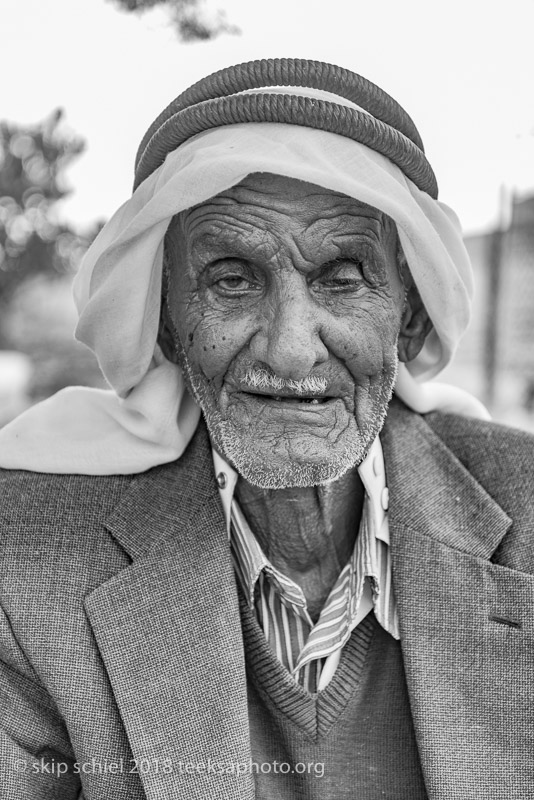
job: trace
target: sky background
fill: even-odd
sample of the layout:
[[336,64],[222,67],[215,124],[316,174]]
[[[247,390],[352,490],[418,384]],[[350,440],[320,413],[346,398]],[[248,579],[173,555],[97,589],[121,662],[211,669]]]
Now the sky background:
[[258,57],[305,57],[334,62],[360,73],[392,94],[415,119],[440,186],[440,197],[457,211],[467,232],[486,229],[498,219],[500,187],[523,194],[534,191],[534,0],[462,0],[365,0],[268,0],[206,0],[206,10],[225,9],[228,19],[242,29],[242,36],[224,36],[210,43],[181,44],[160,9],[138,16],[119,11],[110,0],[2,0],[0,66],[3,79],[0,94],[0,118],[22,123],[37,122],[59,106],[65,109],[67,126],[87,141],[87,150],[67,173],[74,194],[62,204],[61,215],[83,229],[96,219],[107,219],[130,195],[135,151],[144,131],[163,107],[195,80],[223,66]]

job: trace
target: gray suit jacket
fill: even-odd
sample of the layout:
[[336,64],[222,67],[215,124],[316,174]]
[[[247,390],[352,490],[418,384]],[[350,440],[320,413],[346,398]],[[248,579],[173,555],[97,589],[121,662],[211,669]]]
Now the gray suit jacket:
[[[235,586],[206,430],[202,424],[182,459],[136,476],[90,477],[0,472],[0,800],[76,799],[82,778],[86,800],[168,800],[172,798],[253,799],[253,776],[187,771],[186,762],[246,763],[250,756],[243,647]],[[382,435],[390,496],[389,516],[394,580],[402,633],[402,648],[417,741],[430,800],[524,799],[534,795],[534,439],[526,434],[486,423],[436,413],[422,419],[394,401]]]

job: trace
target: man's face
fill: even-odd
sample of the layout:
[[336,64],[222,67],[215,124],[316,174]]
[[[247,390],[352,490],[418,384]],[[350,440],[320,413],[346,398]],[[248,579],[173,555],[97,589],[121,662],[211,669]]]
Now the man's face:
[[361,461],[384,422],[395,379],[397,364],[397,341],[405,293],[396,264],[397,238],[393,223],[381,212],[347,197],[310,184],[283,177],[263,174],[249,176],[240,184],[178,216],[169,231],[166,244],[170,262],[169,311],[176,333],[179,358],[193,392],[203,410],[213,443],[247,480],[265,488],[312,485],[336,479]]

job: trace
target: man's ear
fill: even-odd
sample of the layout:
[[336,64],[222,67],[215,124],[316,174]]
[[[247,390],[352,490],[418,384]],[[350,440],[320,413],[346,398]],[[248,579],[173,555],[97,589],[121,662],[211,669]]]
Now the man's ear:
[[422,349],[425,340],[432,328],[432,324],[411,275],[408,275],[404,285],[408,284],[405,296],[405,304],[401,322],[398,343],[398,350],[399,360],[403,362],[413,361]]
[[173,264],[179,263],[180,255],[178,248],[178,243],[180,234],[181,214],[177,214],[171,220],[164,239],[161,299],[159,325],[157,342],[166,358],[173,363],[181,365],[183,353],[182,345],[179,339],[175,322],[172,316],[168,301],[172,277]]
[[157,342],[166,358],[173,363],[178,363],[177,351],[177,347],[174,336],[172,332],[173,328],[166,298],[166,294],[162,298],[161,305],[159,325]]
[[166,236],[164,246],[161,301],[158,333],[157,342],[166,358],[173,363],[178,363],[177,346],[175,327],[172,320],[167,300],[169,293],[169,288],[171,277],[171,257],[169,251],[169,245],[168,236]]

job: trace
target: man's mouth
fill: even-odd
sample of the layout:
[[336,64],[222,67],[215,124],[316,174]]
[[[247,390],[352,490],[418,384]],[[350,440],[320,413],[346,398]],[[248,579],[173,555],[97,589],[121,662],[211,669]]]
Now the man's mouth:
[[289,402],[306,403],[312,405],[317,405],[325,403],[330,398],[326,397],[311,397],[295,395],[290,396],[272,395],[262,395],[264,399],[280,402]]
[[287,404],[304,404],[314,406],[323,405],[329,401],[337,398],[331,397],[333,396],[290,393],[286,394],[270,394],[265,392],[259,391],[242,390],[241,393],[255,399],[265,402],[274,403],[282,405]]

